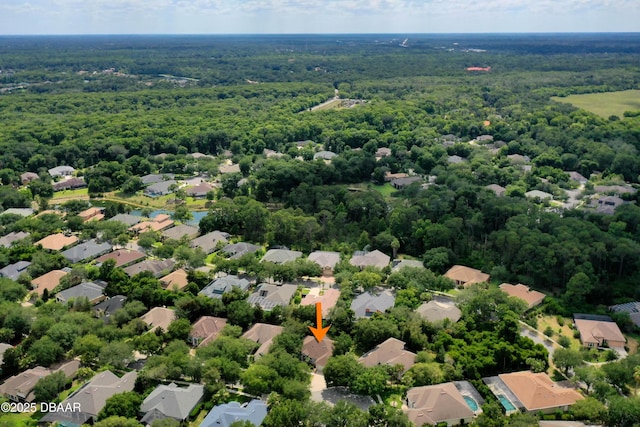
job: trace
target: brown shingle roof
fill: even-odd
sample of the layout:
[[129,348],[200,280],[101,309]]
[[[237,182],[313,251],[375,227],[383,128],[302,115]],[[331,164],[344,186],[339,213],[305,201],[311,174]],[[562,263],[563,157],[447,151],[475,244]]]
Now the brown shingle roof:
[[473,284],[478,283],[486,282],[490,279],[490,275],[484,273],[479,270],[464,266],[458,265],[454,265],[443,275],[450,279],[455,281],[459,286],[467,287]]
[[533,290],[526,286],[522,284],[513,285],[508,283],[504,283],[499,286],[501,290],[502,290],[510,296],[518,298],[526,302],[529,309],[541,303],[545,297],[543,293]]
[[45,237],[34,244],[41,245],[45,249],[55,251],[59,251],[66,247],[76,244],[78,242],[78,238],[75,236],[66,236],[62,233],[58,233]]
[[176,318],[174,310],[161,307],[154,307],[140,318],[150,327],[149,332],[153,331],[158,328],[161,328],[165,331],[167,331],[168,327]]
[[417,426],[421,426],[425,424],[435,425],[440,422],[455,420],[455,424],[458,424],[461,419],[468,419],[474,417],[474,412],[469,408],[462,395],[452,382],[434,385],[419,387],[415,387],[408,390],[407,395],[408,410],[406,412],[410,420]]
[[583,399],[583,396],[575,390],[562,387],[553,382],[547,374],[543,373],[533,373],[529,371],[523,371],[506,374],[500,374],[499,377],[508,387],[528,411],[534,411],[571,405],[577,401]]
[[267,353],[275,337],[282,333],[284,327],[280,326],[261,323],[257,323],[244,333],[242,337],[260,344],[260,347],[255,351],[256,358]]
[[174,289],[181,290],[188,285],[187,272],[183,269],[179,269],[159,279],[165,289],[172,290]]
[[601,345],[603,344],[603,340],[609,343],[623,343],[627,341],[616,323],[612,321],[606,321],[582,319],[573,319],[576,327],[580,333],[580,337],[583,344],[593,343],[591,344]]
[[146,257],[144,253],[137,251],[123,249],[120,249],[104,255],[96,259],[97,262],[102,263],[110,259],[112,259],[116,261],[115,267],[120,267],[128,265],[138,261]]
[[191,339],[195,342],[197,341],[197,346],[205,346],[216,339],[227,324],[227,320],[223,318],[208,316],[203,316],[193,325],[190,334]]
[[327,317],[330,311],[336,304],[340,296],[340,291],[336,289],[326,289],[322,295],[314,294],[310,293],[305,296],[302,300],[300,306],[313,305],[318,302],[322,303],[322,313],[323,317]]
[[34,292],[41,296],[46,288],[50,292],[58,286],[62,277],[66,276],[68,273],[64,271],[60,270],[53,270],[39,277],[32,280],[31,283],[34,287]]
[[303,342],[301,353],[311,359],[316,367],[324,367],[328,359],[332,355],[334,346],[332,340],[326,337],[319,343],[313,336],[306,336]]
[[415,364],[416,353],[415,354],[404,349],[405,343],[395,338],[389,338],[374,349],[362,356],[359,360],[362,364],[368,367],[379,365],[388,365],[393,366],[399,364],[403,366],[405,372]]

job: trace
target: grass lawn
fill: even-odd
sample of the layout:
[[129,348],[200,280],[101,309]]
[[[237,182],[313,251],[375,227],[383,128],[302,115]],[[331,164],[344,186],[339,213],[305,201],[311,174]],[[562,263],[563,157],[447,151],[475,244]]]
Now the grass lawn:
[[341,107],[342,103],[343,100],[339,99],[334,99],[336,100],[331,100],[325,103],[324,103],[312,108],[312,111],[317,111],[326,110],[337,109]]
[[552,97],[551,99],[557,102],[573,104],[571,105],[594,113],[602,117],[607,118],[613,114],[622,119],[624,111],[629,111],[640,110],[640,90],[625,90],[627,91],[573,95],[565,97]]
[[38,421],[34,418],[32,418],[33,413],[2,413],[0,416],[0,426],[21,427],[33,427],[37,426]]
[[67,190],[55,192],[50,202],[61,200],[82,199],[89,199],[88,192],[88,188],[79,188],[81,189]]
[[373,185],[373,188],[380,193],[386,198],[391,197],[393,193],[397,191],[390,183],[386,183],[382,185]]
[[573,337],[573,330],[569,326],[572,322],[572,320],[568,318],[564,318],[564,326],[560,327],[557,321],[557,316],[544,316],[538,318],[538,330],[543,332],[549,325],[554,332],[553,336],[551,338],[556,341],[558,341],[560,335],[563,335],[569,338],[571,342],[571,348],[577,350],[581,348],[581,345],[579,340]]

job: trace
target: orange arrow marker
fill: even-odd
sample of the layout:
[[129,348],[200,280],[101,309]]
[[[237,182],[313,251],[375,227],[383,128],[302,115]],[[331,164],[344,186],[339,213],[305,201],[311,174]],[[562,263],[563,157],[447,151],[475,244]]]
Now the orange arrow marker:
[[309,328],[318,342],[319,344],[323,340],[331,326],[322,327],[322,309],[321,302],[316,302],[316,327],[309,326]]

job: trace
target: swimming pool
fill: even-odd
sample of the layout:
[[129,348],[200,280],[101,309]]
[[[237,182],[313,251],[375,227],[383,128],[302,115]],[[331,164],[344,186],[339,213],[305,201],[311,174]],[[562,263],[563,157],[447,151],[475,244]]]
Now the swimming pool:
[[476,401],[472,398],[468,396],[463,396],[464,399],[471,410],[475,412],[478,410],[478,405]]
[[497,395],[497,397],[502,405],[505,409],[507,413],[516,410],[515,406],[511,403],[509,399],[508,399],[503,395]]

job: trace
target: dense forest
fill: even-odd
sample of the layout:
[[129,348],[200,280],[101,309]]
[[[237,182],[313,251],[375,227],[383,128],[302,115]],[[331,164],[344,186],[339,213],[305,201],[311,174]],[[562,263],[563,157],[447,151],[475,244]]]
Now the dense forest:
[[[83,200],[56,202],[50,168],[71,165],[86,183],[89,202],[105,208],[106,219],[131,210],[128,200],[143,190],[142,175],[173,174],[181,179],[218,176],[221,164],[238,165],[238,172],[219,175],[216,190],[207,195],[207,215],[198,223],[201,234],[221,229],[239,240],[302,251],[327,250],[343,254],[334,276],[342,294],[330,316],[335,350],[324,370],[328,385],[344,386],[359,394],[390,396],[411,386],[466,379],[482,389],[481,377],[525,369],[541,372],[550,368],[547,349],[517,334],[520,318],[534,327],[540,314],[569,318],[575,312],[607,314],[609,305],[640,300],[637,278],[640,273],[640,110],[602,117],[550,97],[640,89],[640,37],[636,34],[410,36],[407,48],[398,46],[405,36],[186,36],[0,37],[0,208],[57,208],[66,215],[49,213],[32,219],[8,213],[0,216],[1,235],[24,230],[32,234],[24,243],[0,248],[0,268],[28,259],[28,277],[0,282],[0,336],[17,347],[4,354],[3,377],[37,365],[48,366],[70,355],[82,359],[85,379],[107,367],[125,370],[133,349],[150,357],[135,386],[139,397],[163,380],[203,382],[210,403],[230,400],[223,384],[241,384],[252,396],[272,393],[266,425],[408,425],[400,412],[385,404],[376,405],[366,414],[354,408],[315,406],[309,402],[309,367],[296,358],[315,312],[306,306],[265,311],[246,302],[247,293],[233,292],[213,301],[198,295],[212,277],[193,270],[206,264],[216,273],[246,273],[256,281],[287,282],[318,275],[317,266],[304,262],[276,266],[249,255],[233,260],[192,250],[186,241],[163,241],[159,233],[143,233],[134,239],[152,258],[173,258],[189,272],[189,285],[180,293],[162,288],[156,278],[144,273],[131,278],[111,264],[74,265],[32,243],[59,230],[124,246],[135,237],[127,228],[112,222],[84,223],[76,216],[89,205]],[[552,360],[563,373],[587,383],[590,399],[573,418],[623,425],[640,419],[623,417],[635,402],[618,396],[630,393],[637,354],[596,371],[557,351]],[[92,319],[83,303],[60,308],[45,296],[33,307],[18,306],[32,277],[63,267],[73,268],[62,288],[87,280],[105,280],[108,296],[126,295],[130,300],[110,323]],[[412,312],[435,291],[447,291],[454,286],[440,276],[456,263],[491,274],[491,286],[462,291],[457,299],[464,321],[433,326]],[[403,340],[419,362],[405,373],[381,367],[364,369],[355,358],[391,337]],[[373,250],[421,261],[427,269],[392,273],[390,268],[359,271],[346,261],[355,251]],[[355,319],[349,305],[355,294],[381,286],[396,290],[396,306],[369,319]],[[203,315],[226,317],[230,325],[215,343],[190,354],[186,341],[190,325]],[[283,325],[285,332],[276,340],[269,356],[249,364],[255,345],[239,336],[255,322]],[[495,288],[501,282],[522,283],[547,294],[546,304],[531,312]],[[149,308],[175,306],[178,319],[164,332],[148,335],[137,317]],[[527,425],[527,415],[508,421],[491,401],[477,425]],[[598,200],[617,194],[620,205],[608,213],[597,210]],[[395,173],[418,178],[413,184],[393,186],[388,182]],[[625,332],[636,333],[628,315],[614,316]],[[331,101],[352,100],[350,107],[313,108]],[[188,220],[190,212],[178,206],[173,219]],[[38,178],[23,185],[22,173],[38,173]],[[528,196],[532,191],[552,196],[552,201]],[[186,199],[180,189],[173,189],[175,202]],[[327,150],[334,155],[330,161],[315,156]],[[585,183],[572,179],[570,172],[583,176]]]

